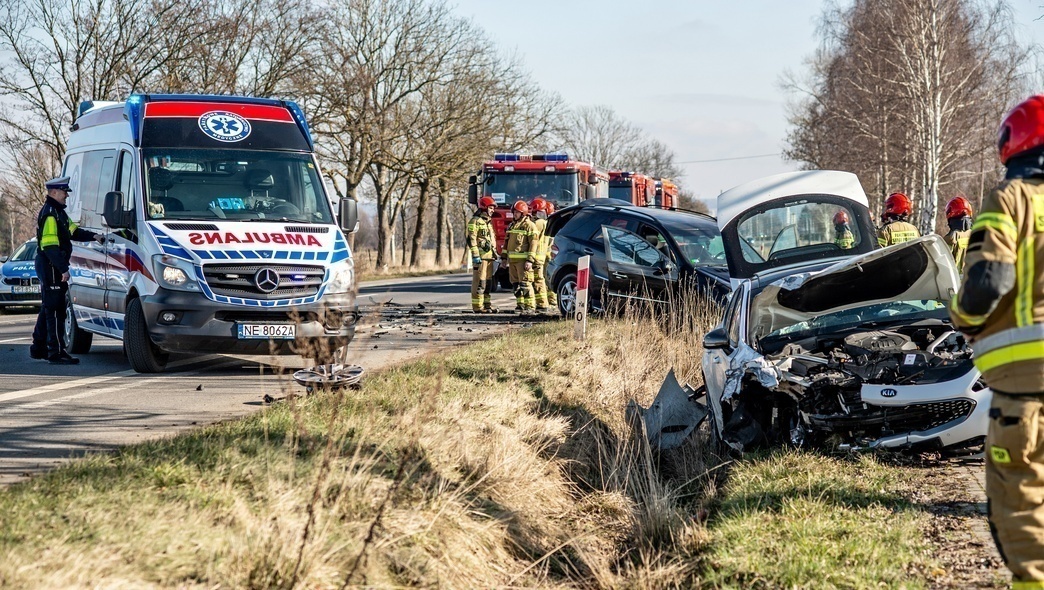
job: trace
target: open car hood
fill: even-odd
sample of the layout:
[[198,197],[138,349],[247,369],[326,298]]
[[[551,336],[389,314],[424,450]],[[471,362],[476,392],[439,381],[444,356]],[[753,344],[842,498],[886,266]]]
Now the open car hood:
[[[828,261],[871,252],[876,246],[875,232],[865,193],[857,177],[850,172],[814,170],[778,174],[747,182],[722,193],[717,200],[717,220],[733,285],[767,270],[812,261]],[[833,218],[842,211],[847,215],[853,240],[843,248],[837,244],[837,235]]]
[[751,300],[749,334],[756,340],[778,330],[821,315],[892,301],[935,300],[946,304],[959,288],[959,279],[953,259],[943,239],[934,234],[848,259],[817,272],[796,274],[772,283]]

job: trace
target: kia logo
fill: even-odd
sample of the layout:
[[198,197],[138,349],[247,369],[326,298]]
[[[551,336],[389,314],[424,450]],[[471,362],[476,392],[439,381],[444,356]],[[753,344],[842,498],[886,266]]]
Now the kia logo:
[[280,276],[278,272],[270,268],[262,268],[254,275],[254,281],[259,291],[263,293],[271,293],[278,287],[280,280]]
[[882,397],[894,397],[898,394],[897,390],[889,388],[885,388],[887,389],[882,389],[880,393]]

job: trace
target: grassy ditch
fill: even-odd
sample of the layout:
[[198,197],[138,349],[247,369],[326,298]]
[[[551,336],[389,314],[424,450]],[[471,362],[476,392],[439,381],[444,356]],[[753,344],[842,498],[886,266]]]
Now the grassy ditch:
[[918,529],[925,516],[901,498],[909,483],[901,470],[866,459],[852,462],[799,453],[772,454],[722,466],[697,437],[683,449],[656,458],[634,438],[622,416],[630,397],[647,406],[671,365],[681,381],[698,382],[703,312],[665,332],[632,313],[621,319],[593,322],[585,344],[574,343],[568,323],[547,323],[368,376],[363,389],[290,398],[251,417],[81,460],[0,492],[0,587],[129,587],[340,588],[352,586],[519,587],[840,587],[917,586],[918,572],[931,565]]

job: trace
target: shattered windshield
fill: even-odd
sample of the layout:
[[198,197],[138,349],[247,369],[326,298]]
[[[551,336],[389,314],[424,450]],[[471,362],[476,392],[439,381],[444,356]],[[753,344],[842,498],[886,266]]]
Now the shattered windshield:
[[898,321],[909,322],[925,319],[948,319],[948,313],[945,304],[934,300],[908,300],[888,302],[860,307],[817,316],[774,331],[764,337],[763,342],[774,338],[785,337],[805,336],[829,330],[834,331],[846,328],[859,327],[873,328],[885,324],[891,324]]

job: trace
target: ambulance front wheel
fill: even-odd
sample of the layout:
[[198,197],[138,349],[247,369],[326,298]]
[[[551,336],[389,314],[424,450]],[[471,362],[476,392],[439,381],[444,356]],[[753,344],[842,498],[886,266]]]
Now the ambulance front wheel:
[[126,312],[125,321],[124,341],[128,359],[133,369],[140,373],[158,373],[163,372],[169,359],[169,354],[163,351],[153,343],[149,335],[142,305],[139,299],[135,298],[128,303]]

